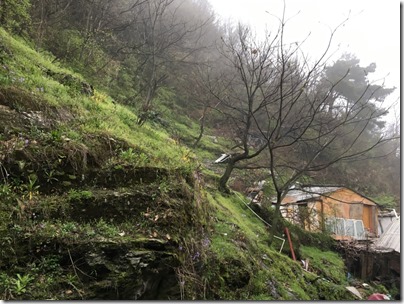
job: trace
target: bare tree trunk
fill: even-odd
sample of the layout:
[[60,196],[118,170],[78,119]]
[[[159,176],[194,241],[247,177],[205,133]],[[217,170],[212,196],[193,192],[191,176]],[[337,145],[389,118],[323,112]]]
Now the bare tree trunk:
[[235,165],[234,161],[229,161],[229,162],[226,167],[225,173],[222,176],[219,181],[219,188],[218,186],[219,191],[226,193],[230,193],[230,192],[227,186],[227,183],[230,177]]
[[193,145],[193,148],[197,148],[196,147],[202,138],[204,131],[205,118],[208,107],[205,104],[204,108],[203,113],[200,119],[200,131],[198,136],[196,140]]
[[270,229],[269,244],[272,244],[274,237],[275,233],[279,231],[281,231],[278,227],[280,220],[281,215],[280,210],[281,203],[282,199],[281,194],[279,191],[277,194],[276,206],[275,208],[274,217],[272,221],[272,229]]

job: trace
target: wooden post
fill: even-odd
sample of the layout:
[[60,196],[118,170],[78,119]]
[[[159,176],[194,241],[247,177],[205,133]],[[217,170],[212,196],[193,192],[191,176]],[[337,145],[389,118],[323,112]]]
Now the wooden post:
[[373,278],[373,259],[369,252],[365,251],[366,252],[362,252],[361,257],[361,279],[363,279],[364,280]]
[[323,203],[324,204],[322,199],[320,200],[321,206],[321,231],[324,232],[325,232],[325,226],[324,211],[324,207]]
[[361,270],[360,268],[361,274],[361,279],[366,279],[366,274],[367,262],[366,255],[363,251],[361,254]]
[[284,231],[287,236],[291,252],[293,260],[296,261],[296,259],[294,251],[292,242],[291,237],[289,231],[287,227],[285,227]]

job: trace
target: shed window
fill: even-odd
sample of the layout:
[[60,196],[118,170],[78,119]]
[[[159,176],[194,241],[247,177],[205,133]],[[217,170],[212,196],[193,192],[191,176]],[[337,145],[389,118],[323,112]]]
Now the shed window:
[[363,224],[364,223],[360,220],[359,220],[355,221],[356,238],[361,239],[365,238],[365,232]]
[[365,232],[362,220],[348,219],[331,217],[326,220],[326,225],[329,232],[336,235],[341,236],[348,236],[352,237],[356,239],[363,239],[365,236]]
[[342,218],[337,218],[336,221],[335,230],[335,234],[340,235],[345,235],[345,220]]
[[355,225],[354,220],[350,219],[346,220],[346,229],[345,233],[346,235],[354,237],[355,235]]

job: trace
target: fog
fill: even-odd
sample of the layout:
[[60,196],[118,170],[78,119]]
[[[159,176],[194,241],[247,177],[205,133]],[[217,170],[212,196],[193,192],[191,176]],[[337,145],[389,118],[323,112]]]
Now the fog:
[[[386,100],[386,104],[397,102],[395,109],[399,114],[400,80],[400,11],[401,7],[399,1],[369,1],[357,0],[353,1],[307,0],[286,0],[285,18],[288,22],[286,28],[286,38],[289,42],[300,41],[308,38],[302,46],[303,51],[309,54],[311,58],[317,58],[327,45],[331,30],[346,20],[343,26],[338,29],[334,37],[330,52],[335,54],[331,57],[331,61],[336,60],[344,53],[352,53],[360,60],[361,65],[366,66],[373,62],[377,65],[376,71],[369,79],[385,86],[398,88]],[[284,1],[280,0],[209,0],[216,14],[224,21],[241,22],[249,24],[255,28],[258,34],[262,34],[265,27],[270,27],[276,26],[277,21],[275,16],[282,17]],[[387,120],[392,120],[394,116],[392,110]]]

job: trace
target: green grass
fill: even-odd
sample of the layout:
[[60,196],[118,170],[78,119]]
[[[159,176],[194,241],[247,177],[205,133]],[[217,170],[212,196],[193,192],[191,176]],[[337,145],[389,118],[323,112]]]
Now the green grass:
[[343,259],[336,252],[330,251],[323,251],[315,247],[301,246],[300,248],[300,252],[303,259],[309,259],[309,266],[312,272],[316,273],[321,276],[338,284],[345,285],[347,284],[346,271]]
[[[220,265],[227,265],[226,271],[231,272],[233,260],[241,261],[244,271],[250,273],[250,279],[247,285],[241,289],[235,289],[226,285],[229,275],[225,271],[220,279],[211,279],[220,285],[219,295],[221,299],[229,300],[233,299],[266,300],[276,299],[281,300],[313,300],[335,296],[332,291],[335,289],[341,299],[350,299],[350,295],[343,289],[346,284],[343,259],[332,251],[323,252],[315,248],[302,246],[302,256],[310,259],[312,272],[305,272],[302,267],[300,261],[294,261],[286,255],[278,252],[282,242],[274,242],[271,248],[269,245],[269,232],[265,224],[254,215],[245,205],[239,195],[233,194],[225,197],[217,191],[212,191],[206,195],[209,202],[213,209],[213,231],[211,237],[211,257],[207,259],[214,265],[216,272],[220,272]],[[320,281],[315,284],[310,284],[318,275],[331,281]],[[327,264],[327,271],[322,271],[321,265]]]
[[[147,124],[141,128],[137,124],[137,117],[132,108],[115,103],[107,93],[95,89],[94,96],[87,96],[83,94],[74,86],[63,84],[50,76],[48,72],[65,75],[70,75],[79,81],[83,81],[80,75],[76,74],[70,70],[59,66],[50,61],[54,58],[39,53],[27,47],[24,43],[9,36],[4,30],[0,28],[0,43],[6,45],[9,55],[4,58],[4,64],[0,72],[0,85],[11,88],[16,87],[25,91],[29,94],[36,96],[42,106],[66,109],[74,119],[67,122],[68,127],[63,128],[63,122],[60,127],[65,135],[80,142],[81,138],[78,134],[109,134],[110,137],[125,140],[132,146],[143,152],[154,166],[164,167],[172,169],[190,165],[190,162],[184,161],[185,157],[191,154],[188,148],[179,145],[170,138],[171,134],[161,127],[153,124]],[[186,129],[182,127],[178,127],[182,132]],[[20,105],[23,110],[24,105]]]
[[220,192],[214,192],[212,193],[208,193],[208,199],[210,203],[215,209],[215,213],[219,222],[216,226],[216,228],[220,234],[227,234],[231,238],[239,238],[247,240],[256,244],[268,244],[269,238],[269,234],[264,224],[244,205],[242,196],[234,195],[227,197],[223,196]]

